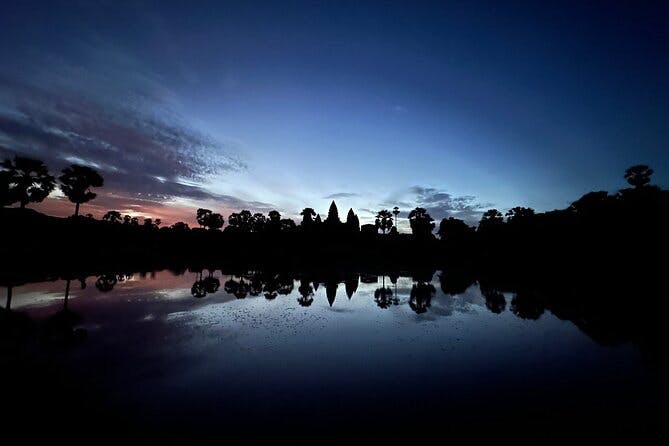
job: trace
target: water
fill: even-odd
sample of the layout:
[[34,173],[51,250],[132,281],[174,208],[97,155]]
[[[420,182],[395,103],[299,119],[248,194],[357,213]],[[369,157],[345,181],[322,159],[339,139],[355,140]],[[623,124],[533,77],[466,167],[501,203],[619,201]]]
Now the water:
[[[394,285],[387,276],[376,283],[357,282],[357,276],[348,276],[349,297],[344,282],[283,276],[266,279],[275,285],[261,289],[251,276],[244,278],[213,273],[221,288],[205,274],[160,272],[145,275],[135,274],[86,278],[84,290],[79,280],[32,283],[12,288],[11,312],[14,330],[3,341],[2,379],[15,390],[13,404],[42,407],[45,420],[66,409],[74,418],[115,419],[116,426],[148,433],[217,436],[224,427],[263,435],[262,426],[274,432],[295,431],[344,432],[361,430],[412,435],[423,430],[446,429],[457,438],[532,441],[559,433],[600,434],[649,432],[667,408],[666,370],[646,362],[633,342],[603,347],[569,320],[561,320],[547,310],[535,320],[519,318],[512,310],[513,294],[507,293],[492,307],[475,282],[456,296],[442,292],[438,273],[422,285],[427,293],[411,300],[412,277],[399,277]],[[393,293],[384,305],[376,291],[384,285]],[[192,297],[208,287],[210,292],[200,298]]]

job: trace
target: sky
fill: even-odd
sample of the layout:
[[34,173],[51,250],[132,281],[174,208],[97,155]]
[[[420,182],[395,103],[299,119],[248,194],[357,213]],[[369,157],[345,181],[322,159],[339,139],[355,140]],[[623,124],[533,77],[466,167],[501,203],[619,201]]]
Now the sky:
[[[226,215],[242,209],[264,212],[277,208],[284,216],[298,218],[300,210],[308,205],[325,217],[330,202],[335,198],[342,218],[351,206],[365,224],[380,209],[399,206],[403,217],[415,206],[425,207],[437,220],[451,215],[475,224],[484,209],[529,206],[539,211],[563,208],[588,191],[624,188],[623,171],[632,164],[646,163],[655,169],[654,183],[669,186],[669,7],[657,2],[587,2],[255,1],[176,2],[164,1],[9,1],[4,1],[0,21],[0,158],[21,154],[44,160],[54,174],[71,163],[93,166],[106,178],[96,200],[82,206],[82,212],[100,216],[107,210],[193,223],[195,208],[205,207]],[[74,206],[56,192],[36,208],[54,215],[70,215]],[[400,230],[408,229],[406,219],[401,217]]]

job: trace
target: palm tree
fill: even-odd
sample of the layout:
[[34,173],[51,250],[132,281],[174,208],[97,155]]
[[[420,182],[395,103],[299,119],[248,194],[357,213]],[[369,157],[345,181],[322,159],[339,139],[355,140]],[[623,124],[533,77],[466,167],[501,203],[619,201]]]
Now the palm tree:
[[62,170],[63,174],[59,178],[61,185],[60,187],[63,193],[71,202],[75,203],[75,217],[79,216],[79,209],[81,204],[90,201],[98,195],[90,190],[91,187],[102,187],[104,182],[99,173],[87,166],[73,165]]
[[384,235],[388,231],[393,227],[393,218],[391,212],[387,210],[382,210],[377,213],[375,223],[376,228],[381,230]]
[[646,185],[650,182],[650,178],[654,172],[649,166],[645,165],[635,165],[626,169],[624,177],[628,183],[636,188],[640,188]]
[[397,227],[397,221],[398,215],[400,212],[399,208],[396,206],[395,205],[392,212],[395,218],[395,227]]
[[111,223],[116,223],[121,221],[122,219],[121,213],[119,211],[111,210],[110,210],[103,215],[102,219]]
[[25,157],[15,156],[14,161],[6,160],[0,163],[4,173],[2,183],[2,196],[3,205],[19,202],[22,209],[30,202],[38,203],[44,200],[55,187],[55,178],[49,174],[47,168],[42,161],[37,160]]

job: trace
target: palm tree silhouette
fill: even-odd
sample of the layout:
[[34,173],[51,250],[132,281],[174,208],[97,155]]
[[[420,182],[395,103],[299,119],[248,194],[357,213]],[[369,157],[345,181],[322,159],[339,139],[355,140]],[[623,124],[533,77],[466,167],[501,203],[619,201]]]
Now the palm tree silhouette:
[[398,305],[400,300],[396,297],[397,296],[393,297],[393,292],[390,288],[385,286],[385,274],[382,278],[382,287],[376,289],[374,295],[374,299],[376,303],[379,308],[386,309],[393,305]]
[[117,284],[118,280],[117,274],[104,274],[98,277],[95,283],[95,287],[102,292],[107,292],[112,291],[116,284]]
[[98,195],[90,190],[91,187],[102,187],[104,182],[103,178],[94,170],[86,166],[72,165],[62,170],[63,174],[59,178],[61,185],[60,187],[63,193],[71,202],[75,203],[75,211],[74,216],[78,217],[80,205],[89,201],[95,198]]
[[399,208],[396,206],[395,205],[392,212],[395,218],[395,227],[397,227],[397,221],[398,215],[400,212]]
[[5,160],[0,165],[3,169],[2,189],[3,189],[2,196],[3,205],[19,202],[22,209],[29,203],[33,202],[38,203],[42,201],[52,192],[55,187],[55,178],[49,174],[47,168],[42,161],[37,160],[25,157],[15,156],[14,160]]
[[300,285],[298,291],[300,295],[297,300],[300,306],[307,307],[311,305],[313,301],[314,288],[310,285],[308,280],[304,279],[300,279]]
[[388,231],[393,227],[393,219],[392,215],[390,211],[384,209],[378,212],[376,216],[375,224],[376,228],[381,230],[384,235]]

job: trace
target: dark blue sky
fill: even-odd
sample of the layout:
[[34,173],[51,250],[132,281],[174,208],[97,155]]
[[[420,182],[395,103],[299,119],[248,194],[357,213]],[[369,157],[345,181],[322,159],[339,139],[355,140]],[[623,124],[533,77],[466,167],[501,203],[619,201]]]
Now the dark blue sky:
[[437,219],[451,214],[473,220],[489,205],[504,209],[521,204],[544,210],[563,207],[589,190],[623,188],[622,171],[632,163],[647,163],[656,169],[655,182],[666,187],[669,182],[669,11],[659,3],[571,2],[272,2],[21,2],[3,2],[0,26],[0,154],[20,152],[42,157],[55,169],[74,161],[98,166],[109,181],[96,211],[111,207],[175,219],[200,203],[227,212],[245,207],[264,211],[274,207],[292,216],[307,204],[324,214],[331,197],[337,197],[341,212],[352,205],[364,220],[381,207],[428,207]]

